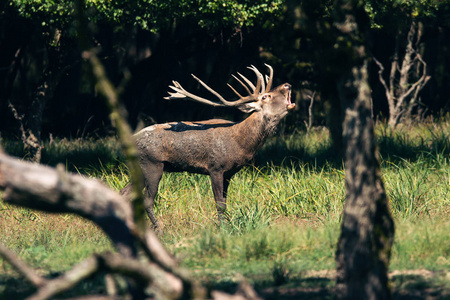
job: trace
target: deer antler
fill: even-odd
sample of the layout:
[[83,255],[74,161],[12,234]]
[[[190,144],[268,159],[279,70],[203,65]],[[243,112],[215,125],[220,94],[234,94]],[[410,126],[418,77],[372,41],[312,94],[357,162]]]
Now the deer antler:
[[266,64],[264,65],[268,67],[270,71],[270,75],[268,77],[266,74],[267,86],[265,92],[266,93],[268,93],[271,89],[273,81],[273,69],[270,65]]
[[[263,93],[267,93],[271,88],[273,77],[273,70],[271,66],[264,64],[270,69],[270,75],[265,77],[261,74],[255,66],[247,67],[256,74],[257,78],[256,87],[251,81],[241,74],[237,73],[245,82],[245,85],[236,75],[232,75],[246,90],[249,95],[245,97],[241,95],[229,84],[228,85],[239,98],[237,101],[229,101],[225,99],[217,92],[210,87],[201,80],[192,74],[193,78],[197,80],[202,86],[219,99],[220,103],[209,100],[193,94],[187,91],[177,82],[173,80],[173,86],[168,86],[176,92],[169,92],[169,96],[164,98],[168,100],[177,99],[189,98],[195,101],[214,106],[227,106],[234,107],[248,102],[257,101],[259,96]],[[267,80],[267,85],[266,87],[265,80]]]

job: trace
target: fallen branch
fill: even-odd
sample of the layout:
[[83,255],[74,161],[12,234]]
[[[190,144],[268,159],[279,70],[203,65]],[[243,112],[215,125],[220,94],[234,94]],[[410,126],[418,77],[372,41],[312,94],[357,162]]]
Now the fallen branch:
[[0,254],[17,272],[21,274],[36,287],[42,286],[46,283],[46,279],[45,279],[38,275],[35,271],[22,261],[18,258],[16,254],[5,247],[0,243]]
[[3,201],[26,207],[50,212],[69,213],[74,213],[91,220],[101,227],[106,234],[110,237],[117,250],[126,257],[136,257],[136,250],[135,240],[133,235],[134,225],[131,207],[122,197],[99,181],[90,179],[75,175],[66,173],[61,168],[57,169],[20,161],[0,152],[0,188],[4,189]]
[[[60,293],[71,289],[81,281],[100,272],[108,274],[119,274],[132,281],[133,291],[140,291],[142,296],[149,287],[156,299],[206,299],[258,299],[257,294],[249,284],[243,283],[237,295],[231,295],[217,291],[209,292],[192,278],[187,270],[180,268],[177,261],[166,250],[153,231],[148,230],[143,237],[135,231],[131,205],[118,194],[105,186],[100,181],[66,173],[61,168],[57,169],[18,160],[0,152],[0,189],[4,189],[3,201],[13,204],[50,212],[59,212],[74,213],[93,221],[109,236],[119,253],[111,253],[95,254],[55,279],[45,279],[37,275],[35,271],[24,263],[12,252],[0,245],[0,255],[37,288],[37,292],[28,299],[34,300],[51,298]],[[92,300],[104,297],[92,295]],[[138,246],[143,252],[137,251]],[[144,252],[145,256],[139,255]]]
[[125,258],[120,255],[107,252],[102,254],[97,254],[87,259],[62,275],[52,280],[48,280],[45,285],[40,286],[37,292],[26,300],[41,300],[48,299],[62,292],[69,290],[83,280],[99,272],[114,273],[124,275],[135,280],[142,290],[150,286],[153,292],[157,295],[159,299],[176,299],[180,298],[183,288],[182,281],[173,275],[163,271],[156,265],[152,263],[143,263],[135,259]]
[[62,275],[52,280],[47,280],[44,285],[39,286],[36,293],[27,298],[27,300],[40,300],[49,299],[54,296],[65,291],[69,290],[74,287],[80,282],[96,273],[99,269],[99,265],[97,260],[94,256],[85,260]]

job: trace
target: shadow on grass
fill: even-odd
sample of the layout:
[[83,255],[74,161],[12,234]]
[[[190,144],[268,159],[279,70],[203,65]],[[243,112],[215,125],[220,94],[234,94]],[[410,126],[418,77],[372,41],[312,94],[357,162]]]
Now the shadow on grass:
[[[310,277],[302,278],[300,273],[300,276],[291,278],[286,284],[275,286],[273,280],[266,278],[253,278],[254,287],[257,292],[263,299],[270,300],[280,300],[307,299],[311,300],[328,299],[336,299],[335,282],[334,278],[330,277]],[[445,279],[445,272],[432,272],[434,276],[429,276],[430,271],[426,271],[424,275],[416,274],[403,274],[391,276],[391,281],[393,288],[393,300],[445,300],[450,299],[450,288],[449,284]],[[32,294],[36,291],[34,287],[23,278],[19,277],[14,273],[3,274],[0,273],[0,300],[13,299],[24,299]],[[79,284],[71,291],[58,295],[58,298],[62,298],[79,297],[85,295],[105,295],[104,278],[102,274],[95,275],[95,277],[86,279]],[[234,280],[222,280],[219,275],[201,281],[204,286],[211,290],[218,290],[232,294],[239,292],[239,283]],[[54,278],[60,275],[55,273],[48,277]]]
[[[23,278],[16,275],[6,275],[0,273],[0,300],[4,300],[17,299],[15,300],[25,299],[36,292],[36,288],[30,283]],[[58,300],[59,299],[78,297],[85,295],[105,295],[106,293],[104,286],[104,276],[100,274],[90,278],[86,279],[79,283],[76,287],[69,291],[57,295]],[[55,273],[49,276],[48,278],[55,278],[60,275]]]
[[[336,299],[335,280],[332,274],[328,277],[314,276],[302,278],[301,274],[292,278],[287,283],[278,286],[274,284],[273,280],[265,278],[251,278],[254,283],[254,287],[257,292],[263,299],[270,300],[283,300],[306,299],[311,300],[332,299]],[[435,272],[425,271],[423,275],[417,274],[413,275],[407,274],[402,274],[391,276],[391,282],[393,289],[393,300],[446,300],[450,299],[450,288],[449,283],[445,281],[445,274],[442,272]],[[209,277],[209,281],[205,284],[208,288],[222,291],[233,294],[239,291],[239,283],[235,280],[225,281],[221,280],[217,277]],[[420,273],[420,271],[411,271],[415,273]],[[435,275],[429,276],[430,272]]]
[[[336,299],[335,283],[334,279],[323,277],[309,277],[307,278],[293,279],[287,284],[277,287],[260,286],[257,282],[255,286],[258,292],[263,298],[269,300],[314,299]],[[403,274],[390,277],[393,288],[393,300],[446,300],[450,299],[450,290],[449,283],[444,283],[440,278],[438,274],[432,277],[420,275],[413,275]]]
[[306,299],[316,300],[325,299],[323,300],[336,298],[334,288],[335,281],[328,278],[318,277],[309,277],[302,279],[294,279],[283,285],[274,287],[266,286],[257,287],[258,292],[261,296],[263,298],[267,300],[283,300]]
[[[253,287],[262,299],[273,300],[314,299],[334,299],[334,281],[328,278],[314,277],[308,277],[310,278],[299,279],[297,278],[289,280],[289,282],[280,286],[274,286],[273,280],[263,279],[254,279]],[[209,282],[203,283],[209,290],[217,290],[232,294],[239,293],[240,287],[240,283],[235,280],[223,280],[215,281],[208,278]]]
[[[99,139],[83,139],[67,140],[69,139],[56,140],[51,143],[45,141],[42,153],[41,163],[46,165],[53,166],[60,164],[65,165],[67,170],[74,172],[79,172],[83,173],[83,169],[97,169],[101,167],[111,167],[120,165],[124,160],[120,150],[118,142],[114,137]],[[1,140],[1,145],[8,154],[21,158],[26,158],[26,155],[20,142],[16,141],[7,141]]]
[[394,287],[394,291],[393,295],[395,300],[420,300],[425,299],[442,300],[446,300],[450,299],[450,283],[438,279],[434,277],[429,277],[421,275],[416,274],[412,275],[404,274],[406,275],[397,275],[391,277],[391,281]]

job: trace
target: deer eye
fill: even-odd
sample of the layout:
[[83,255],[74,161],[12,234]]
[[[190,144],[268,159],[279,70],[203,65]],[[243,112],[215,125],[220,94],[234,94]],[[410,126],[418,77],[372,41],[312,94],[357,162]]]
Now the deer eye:
[[270,98],[270,95],[264,95],[262,98],[262,100],[266,100],[266,99]]

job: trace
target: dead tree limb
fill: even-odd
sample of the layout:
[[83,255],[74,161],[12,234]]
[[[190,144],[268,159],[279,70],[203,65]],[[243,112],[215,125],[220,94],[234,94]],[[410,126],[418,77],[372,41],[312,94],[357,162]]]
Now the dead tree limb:
[[311,94],[306,97],[310,99],[310,103],[308,109],[308,122],[305,120],[304,122],[308,133],[311,130],[313,122],[314,117],[313,112],[313,106],[316,92],[315,91]]
[[[3,201],[13,204],[49,212],[74,213],[93,221],[109,236],[120,253],[116,254],[109,253],[97,254],[82,262],[69,271],[57,278],[50,280],[39,277],[32,269],[18,259],[11,251],[0,245],[0,254],[21,274],[27,278],[39,290],[29,299],[48,299],[64,291],[71,289],[82,280],[100,272],[108,274],[120,274],[132,280],[142,292],[149,288],[158,299],[177,299],[181,298],[202,299],[209,297],[213,299],[258,299],[257,295],[251,286],[244,283],[239,294],[231,295],[216,291],[209,292],[198,283],[192,279],[188,271],[179,267],[178,263],[167,251],[152,231],[147,231],[145,238],[136,232],[136,226],[133,220],[131,206],[117,193],[109,189],[99,181],[67,173],[60,169],[56,169],[18,160],[0,152],[0,189],[4,190]],[[147,257],[138,256],[137,245],[143,250]]]
[[85,279],[96,273],[99,269],[99,265],[97,259],[94,257],[90,257],[68,271],[62,275],[52,280],[47,280],[44,285],[37,286],[38,289],[36,293],[27,298],[27,300],[41,300],[48,299],[52,297],[65,291],[69,290],[75,286],[84,279]]
[[[68,174],[63,171],[39,165],[20,161],[0,152],[0,188],[4,189],[3,201],[18,205],[50,212],[58,212],[75,213],[93,221],[100,226],[111,239],[121,255],[105,254],[87,260],[55,280],[47,281],[37,276],[32,269],[15,257],[16,256],[1,245],[0,254],[34,285],[40,289],[32,299],[47,299],[56,294],[71,288],[81,280],[99,271],[98,260],[100,259],[102,267],[113,273],[120,273],[139,282],[152,282],[153,290],[161,291],[163,299],[168,299],[170,294],[177,298],[185,286],[197,287],[186,275],[183,280],[165,269],[177,269],[178,265],[152,233],[148,233],[148,240],[144,240],[140,243],[146,253],[151,253],[152,261],[145,263],[137,259],[136,247],[140,235],[136,234],[130,205],[117,193],[104,186],[101,182],[76,175]],[[202,289],[196,289],[197,293]]]
[[379,69],[378,75],[380,82],[384,88],[389,110],[389,116],[388,125],[394,128],[398,125],[402,118],[410,118],[413,107],[418,104],[419,92],[423,89],[431,77],[427,73],[427,65],[420,53],[416,50],[420,40],[421,32],[416,20],[412,20],[406,39],[405,53],[399,66],[399,37],[397,37],[393,58],[391,64],[391,68],[388,83],[383,76],[384,68],[383,64],[374,57],[373,58]]
[[62,292],[69,290],[83,280],[96,273],[103,272],[125,275],[133,279],[144,289],[148,287],[152,288],[153,293],[157,294],[157,299],[177,299],[181,296],[183,288],[182,281],[172,274],[163,271],[160,267],[153,263],[144,263],[138,260],[130,258],[125,258],[121,255],[107,252],[108,253],[96,254],[80,263],[69,271],[58,277],[52,280],[48,280],[45,285],[40,286],[38,290],[34,295],[30,296],[27,300],[41,300],[48,299]]
[[27,280],[37,287],[44,285],[46,283],[46,279],[38,275],[35,271],[22,261],[18,258],[16,254],[8,249],[0,243],[0,255],[19,273],[23,275]]
[[23,162],[8,156],[0,152],[0,188],[4,189],[3,201],[22,206],[51,212],[70,213],[75,213],[88,219],[99,225],[111,239],[113,243],[121,254],[128,257],[136,256],[136,249],[132,232],[135,228],[131,207],[117,193],[109,189],[101,182],[66,173],[60,169],[56,170],[52,168],[30,163]]

